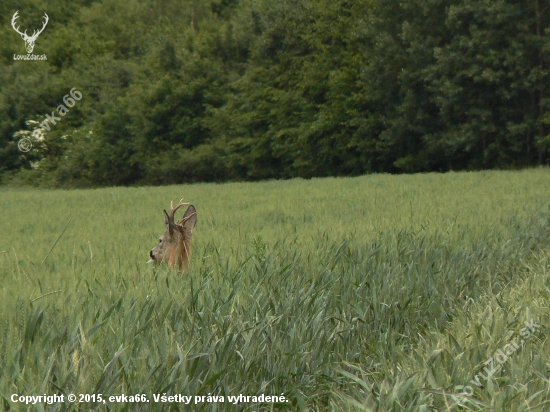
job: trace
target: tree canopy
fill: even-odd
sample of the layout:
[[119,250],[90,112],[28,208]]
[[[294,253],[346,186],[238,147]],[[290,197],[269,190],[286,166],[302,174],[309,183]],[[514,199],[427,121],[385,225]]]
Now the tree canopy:
[[[378,172],[400,173],[523,167],[548,163],[550,159],[550,14],[550,5],[538,0],[330,0],[99,0],[62,0],[54,3],[38,0],[10,0],[0,3],[0,163],[0,178],[54,186],[100,186],[350,175]],[[12,15],[18,10],[21,30],[40,28],[45,11],[49,17],[48,25],[38,38],[33,53],[47,56],[46,60],[18,60],[13,56],[27,54],[22,39],[11,27]],[[73,88],[83,95],[61,116],[57,110]],[[17,144],[22,135],[33,141],[32,151],[22,152]],[[60,119],[46,131],[39,125],[52,113]]]

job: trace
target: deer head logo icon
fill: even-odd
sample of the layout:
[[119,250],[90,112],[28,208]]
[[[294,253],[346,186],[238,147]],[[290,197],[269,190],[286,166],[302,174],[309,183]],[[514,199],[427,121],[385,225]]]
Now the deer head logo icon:
[[21,35],[21,36],[25,42],[25,46],[28,54],[32,53],[34,48],[35,42],[37,38],[42,32],[45,28],[49,20],[48,14],[44,13],[44,20],[42,28],[39,30],[34,30],[33,35],[29,37],[26,33],[27,29],[23,32],[19,31],[19,27],[16,27],[16,21],[19,16],[17,10],[13,15],[11,23],[13,28],[17,33]]

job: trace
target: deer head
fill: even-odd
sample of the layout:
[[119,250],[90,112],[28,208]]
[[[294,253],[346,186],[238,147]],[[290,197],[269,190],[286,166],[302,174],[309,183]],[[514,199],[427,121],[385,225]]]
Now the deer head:
[[190,205],[184,214],[182,219],[178,221],[174,221],[174,213],[182,206],[190,204],[184,203],[182,199],[175,207],[171,204],[171,210],[169,215],[164,209],[166,230],[163,236],[159,240],[159,244],[150,251],[150,256],[154,263],[160,263],[165,261],[173,268],[176,264],[181,270],[182,266],[188,267],[191,254],[191,241],[192,233],[197,221],[197,214],[194,206]]
[[17,33],[21,35],[21,36],[25,42],[25,46],[28,54],[32,53],[34,48],[35,42],[40,33],[44,30],[49,20],[48,14],[44,13],[44,20],[42,28],[39,30],[34,30],[32,36],[28,36],[26,32],[21,32],[17,26],[16,28],[16,21],[18,17],[18,10],[13,15],[11,23],[13,28]]

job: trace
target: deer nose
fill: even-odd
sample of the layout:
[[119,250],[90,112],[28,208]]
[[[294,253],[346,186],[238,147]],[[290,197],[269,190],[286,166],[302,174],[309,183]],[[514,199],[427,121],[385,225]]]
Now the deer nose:
[[154,255],[152,249],[150,252],[150,256],[153,260],[154,259]]

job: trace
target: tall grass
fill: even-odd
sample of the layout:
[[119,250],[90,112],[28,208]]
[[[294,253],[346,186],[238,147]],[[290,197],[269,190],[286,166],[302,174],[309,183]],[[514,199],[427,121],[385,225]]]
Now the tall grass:
[[[546,274],[550,229],[548,214],[550,173],[545,168],[529,171],[432,174],[408,176],[373,175],[358,178],[301,180],[254,183],[62,191],[30,190],[2,190],[0,196],[0,234],[0,392],[6,407],[27,409],[10,401],[11,394],[98,393],[109,395],[146,393],[151,403],[139,406],[144,410],[299,410],[521,410],[543,410],[548,396],[545,327],[548,323]],[[162,209],[182,197],[196,205],[199,221],[194,234],[192,263],[188,274],[146,264],[148,253],[164,230]],[[459,406],[449,394],[472,379],[487,358],[532,315],[543,327],[514,357],[511,365]],[[214,403],[188,406],[170,403],[152,403],[153,393],[195,395],[285,395],[289,403],[240,404]],[[46,410],[108,408],[104,404],[41,405]],[[113,403],[109,410],[136,409],[138,405]]]

